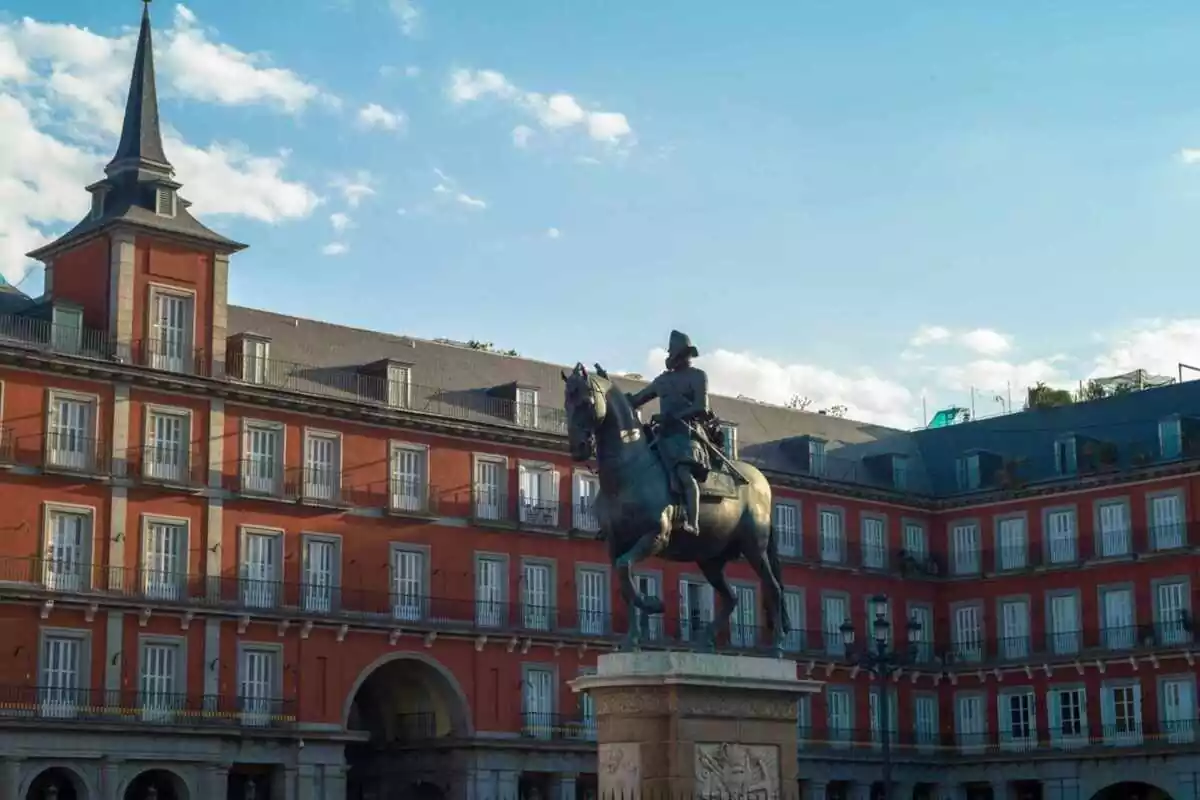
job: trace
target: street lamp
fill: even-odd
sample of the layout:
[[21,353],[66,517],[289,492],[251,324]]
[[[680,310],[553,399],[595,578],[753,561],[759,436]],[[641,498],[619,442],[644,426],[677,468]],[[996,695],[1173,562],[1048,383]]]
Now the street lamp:
[[908,620],[907,629],[909,646],[902,651],[897,651],[890,641],[889,602],[885,595],[874,595],[870,600],[872,638],[874,642],[865,642],[860,650],[854,651],[855,629],[853,623],[847,619],[840,627],[849,662],[872,673],[876,678],[878,686],[878,714],[882,743],[883,773],[883,788],[881,800],[889,800],[891,787],[891,754],[889,708],[887,685],[888,677],[912,660],[921,639],[921,624],[915,617]]

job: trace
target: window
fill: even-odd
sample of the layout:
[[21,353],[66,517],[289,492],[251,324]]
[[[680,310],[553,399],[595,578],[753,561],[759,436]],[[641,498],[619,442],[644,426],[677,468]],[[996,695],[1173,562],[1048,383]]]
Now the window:
[[826,691],[827,719],[828,737],[831,742],[849,744],[853,730],[854,716],[850,690],[846,688],[827,686]]
[[194,299],[193,295],[163,290],[158,287],[151,287],[151,305],[149,365],[155,369],[176,372],[191,372]]
[[1086,743],[1088,734],[1086,693],[1083,687],[1051,689],[1047,694],[1048,712],[1051,744],[1061,747],[1079,746]]
[[1125,745],[1137,744],[1141,741],[1142,727],[1141,694],[1139,683],[1101,687],[1101,704],[1103,735],[1106,742]]
[[395,512],[422,513],[428,512],[430,495],[427,481],[428,467],[428,449],[422,446],[393,443],[391,450],[390,509]]
[[1030,633],[1029,604],[1025,599],[1000,601],[1000,618],[1002,642],[1001,653],[1002,657],[1008,660],[1025,659],[1030,653],[1029,637]]
[[82,635],[64,632],[45,635],[42,645],[41,661],[40,700],[42,716],[63,718],[75,716],[79,707],[90,705],[83,672],[88,665],[84,653],[87,639]]
[[875,517],[863,517],[861,523],[862,551],[862,562],[864,567],[874,569],[884,569],[887,564],[887,553],[885,537],[885,520]]
[[155,193],[155,210],[157,215],[165,217],[171,217],[175,216],[175,193],[170,187],[157,187]]
[[804,596],[801,590],[785,590],[783,596],[783,604],[789,620],[789,630],[784,645],[785,649],[792,652],[800,652],[805,646],[804,638],[805,620]]
[[928,543],[925,529],[921,524],[909,522],[904,525],[904,548],[907,554],[917,560],[924,560],[928,554]]
[[954,574],[959,575],[979,574],[981,567],[979,526],[972,523],[953,525],[951,532],[954,567]]
[[558,524],[559,487],[559,473],[552,465],[546,464],[522,463],[518,465],[520,493],[520,522],[536,527],[556,528]]
[[1035,702],[1035,694],[1031,689],[1023,689],[1002,692],[998,699],[998,712],[1000,727],[1000,746],[1007,750],[1027,751],[1037,747],[1037,736]]
[[956,718],[956,729],[960,748],[966,751],[982,749],[987,744],[987,725],[985,711],[984,696],[976,694],[957,695],[955,706]]
[[839,656],[845,654],[845,647],[841,630],[841,625],[848,620],[847,598],[843,595],[823,595],[822,600],[822,629],[825,642],[825,652],[829,655]]
[[1137,637],[1132,590],[1127,588],[1111,588],[1102,591],[1102,625],[1104,645],[1111,650],[1127,649],[1134,646]]
[[418,621],[427,617],[426,611],[427,597],[426,587],[427,557],[425,551],[409,547],[392,546],[393,605],[393,618],[403,621]]
[[845,544],[843,527],[842,523],[843,519],[841,510],[822,509],[819,514],[819,531],[821,546],[821,561],[828,563],[843,563],[845,559]]
[[797,697],[797,736],[798,746],[803,747],[806,742],[813,738],[812,701],[812,694],[805,694]]
[[270,342],[262,339],[248,337],[243,339],[243,357],[242,380],[250,383],[259,384],[267,383],[267,378],[269,373],[268,366],[270,362]]
[[83,314],[81,309],[70,307],[66,307],[55,304],[52,310],[52,321],[51,344],[52,348],[59,352],[71,354],[79,353],[82,348]]
[[393,408],[409,408],[411,403],[411,391],[412,387],[411,378],[411,367],[407,365],[389,364],[386,371],[387,389],[387,404]]
[[536,428],[538,424],[538,394],[537,389],[517,387],[515,394],[514,421],[518,425],[528,428]]
[[589,472],[576,472],[574,477],[573,490],[574,526],[576,530],[590,532],[598,532],[600,528],[599,520],[596,511],[596,503],[599,497],[600,489],[598,476]]
[[305,438],[305,458],[303,488],[304,499],[316,502],[335,503],[340,501],[341,475],[341,437],[335,433],[306,431]]
[[553,579],[550,565],[542,563],[524,563],[522,567],[522,603],[524,627],[531,630],[546,631],[551,630]]
[[550,738],[554,731],[554,674],[552,670],[541,668],[526,668],[523,685],[522,701],[524,722],[523,728],[526,735],[538,738]]
[[284,429],[281,424],[251,420],[245,420],[244,453],[242,468],[242,490],[246,493],[273,496],[282,495]]
[[997,533],[999,552],[999,562],[997,566],[1001,571],[1024,569],[1027,565],[1027,538],[1025,521],[1024,517],[1011,517],[999,520]]
[[892,456],[892,482],[893,488],[900,490],[904,490],[908,488],[908,483],[909,469],[907,457],[897,456]]
[[812,475],[821,476],[826,474],[826,442],[818,439],[809,439],[808,445],[809,451],[809,471]]
[[711,585],[684,579],[680,583],[680,639],[685,642],[693,641],[702,636],[714,619],[714,597]]
[[145,524],[143,544],[143,592],[147,598],[158,600],[177,601],[185,596],[187,582],[188,530],[186,521],[148,519]]
[[779,551],[780,555],[798,557],[801,553],[800,518],[798,507],[792,503],[776,502],[773,509],[773,525],[778,536]]
[[1181,498],[1179,494],[1172,493],[1150,497],[1150,521],[1153,545],[1156,550],[1162,550],[1180,548],[1184,546],[1185,541]]
[[723,438],[722,451],[727,458],[732,459],[737,459],[738,455],[738,447],[737,428],[735,425],[727,423],[721,423],[720,428]]
[[957,660],[967,662],[977,662],[982,660],[983,652],[982,609],[977,605],[964,605],[956,608],[953,615],[953,642],[955,655]]
[[46,514],[43,569],[43,583],[48,590],[62,592],[76,592],[91,588],[91,562],[92,512],[72,509],[47,508]]
[[496,628],[502,626],[505,622],[504,605],[506,593],[507,574],[506,563],[501,557],[478,557],[476,564],[476,625],[487,628]]
[[1124,502],[1107,502],[1098,506],[1097,517],[1099,528],[1099,553],[1101,557],[1115,557],[1128,555],[1131,551],[1129,506]]
[[280,680],[280,666],[279,651],[273,648],[246,646],[242,649],[239,667],[239,694],[242,713],[242,724],[249,726],[264,726],[269,725],[278,703]]
[[914,660],[918,663],[928,663],[932,661],[934,656],[933,642],[934,636],[932,609],[926,606],[912,606],[909,610],[909,619],[920,626],[917,641],[914,648]]
[[480,457],[476,459],[475,469],[474,512],[477,519],[487,521],[499,521],[505,519],[506,502],[505,489],[507,466],[504,459]]
[[[635,617],[644,638],[651,641],[660,641],[663,637],[663,615],[649,615],[639,609],[634,609]],[[634,576],[635,587],[645,596],[662,600],[661,583],[659,574],[639,573]]]
[[[873,687],[868,694],[869,706],[869,717],[872,742],[878,743],[882,741],[881,733],[885,728],[881,718],[884,711],[879,701],[879,691]],[[894,689],[887,692],[886,727],[888,737],[893,743],[897,740],[898,722],[898,696]]]
[[1081,645],[1081,631],[1078,596],[1072,593],[1068,594],[1051,595],[1049,602],[1049,626],[1050,650],[1057,655],[1078,653]]
[[737,603],[731,621],[730,640],[734,647],[752,648],[757,644],[756,613],[757,604],[755,597],[755,589],[751,586],[738,585],[733,587]]
[[1062,438],[1055,442],[1054,449],[1055,466],[1057,474],[1066,476],[1076,474],[1077,470],[1077,451],[1076,440],[1074,435]]
[[608,571],[601,569],[582,568],[577,571],[577,600],[580,633],[595,636],[602,635],[608,631],[607,600],[609,596],[609,586]]
[[139,697],[138,704],[146,721],[169,722],[176,712],[185,709],[182,648],[178,642],[168,640],[146,639],[141,642],[139,658],[140,664]]
[[189,450],[190,432],[189,417],[186,411],[150,408],[147,415],[145,456],[143,466],[143,475],[146,479],[179,484],[187,481],[189,470]]
[[957,484],[960,491],[969,491],[979,489],[981,484],[979,458],[977,454],[957,458]]
[[1164,678],[1160,683],[1161,701],[1160,722],[1170,742],[1177,743],[1194,741],[1196,709],[1194,676]]
[[919,748],[931,748],[939,744],[938,708],[938,701],[936,696],[921,694],[914,697],[914,728],[916,743]]
[[[583,738],[593,740],[597,737],[595,700],[590,692],[578,692],[581,734]],[[596,672],[595,668],[585,668],[580,669],[580,676],[592,675]]]
[[303,583],[301,595],[302,609],[311,613],[330,613],[337,607],[335,603],[335,592],[339,582],[339,540],[332,538],[305,536],[302,543],[303,571]]
[[1155,624],[1160,644],[1177,645],[1192,639],[1188,627],[1190,623],[1190,610],[1188,584],[1182,580],[1158,583],[1155,592]]
[[247,608],[274,608],[279,604],[282,576],[281,550],[282,535],[274,531],[246,530],[243,535],[243,546],[241,576],[242,580],[242,601]]
[[1046,528],[1048,543],[1050,563],[1055,564],[1074,563],[1077,558],[1077,539],[1075,519],[1075,513],[1073,509],[1048,512],[1046,516]]
[[1161,457],[1165,459],[1178,459],[1182,454],[1182,429],[1180,417],[1171,417],[1161,420],[1158,424],[1158,433]]
[[105,198],[106,192],[103,190],[97,190],[92,193],[91,212],[91,218],[94,220],[99,219],[104,215],[105,205]]
[[96,468],[99,446],[94,436],[97,414],[97,402],[95,398],[52,391],[49,406],[49,417],[47,425],[46,460],[49,467],[77,471],[91,471]]

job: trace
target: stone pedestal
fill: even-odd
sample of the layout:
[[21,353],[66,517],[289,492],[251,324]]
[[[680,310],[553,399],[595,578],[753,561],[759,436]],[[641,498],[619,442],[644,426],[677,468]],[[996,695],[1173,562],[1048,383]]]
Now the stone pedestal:
[[599,798],[646,797],[728,798],[743,797],[790,800],[797,794],[797,700],[800,695],[820,691],[820,682],[797,680],[794,660],[684,652],[640,652],[600,655],[596,673],[571,681],[573,690],[593,696],[597,723]]

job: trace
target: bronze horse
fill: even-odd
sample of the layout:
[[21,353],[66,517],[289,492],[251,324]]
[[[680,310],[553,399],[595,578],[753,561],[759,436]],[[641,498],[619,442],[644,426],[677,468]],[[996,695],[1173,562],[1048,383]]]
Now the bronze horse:
[[[781,653],[789,625],[783,601],[777,539],[772,530],[772,498],[770,485],[758,469],[741,461],[733,464],[743,481],[735,481],[728,471],[722,473],[725,492],[713,491],[706,482],[698,536],[673,531],[682,513],[666,472],[626,394],[613,383],[598,364],[592,375],[579,363],[570,375],[564,373],[566,419],[572,459],[582,462],[597,458],[600,488],[594,511],[607,541],[627,611],[637,608],[647,614],[661,614],[665,610],[661,599],[646,596],[637,590],[630,571],[634,564],[656,555],[672,561],[696,563],[719,599],[718,615],[708,634],[708,645],[715,646],[715,630],[726,628],[738,602],[724,575],[725,565],[743,555],[761,580],[763,605],[776,652]],[[631,621],[627,643],[634,648],[640,643],[640,627]]]

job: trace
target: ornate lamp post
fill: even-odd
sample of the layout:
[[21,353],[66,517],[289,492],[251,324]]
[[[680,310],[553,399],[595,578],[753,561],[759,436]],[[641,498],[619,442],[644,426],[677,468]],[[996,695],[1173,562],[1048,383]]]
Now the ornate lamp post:
[[891,624],[888,619],[888,598],[883,595],[874,595],[869,602],[874,619],[871,624],[872,641],[865,642],[860,650],[855,651],[855,631],[853,623],[847,620],[840,627],[849,662],[872,673],[876,679],[878,687],[878,698],[877,702],[879,725],[882,740],[883,780],[882,800],[890,800],[891,782],[891,756],[890,727],[887,679],[900,668],[911,661],[921,638],[921,624],[915,619],[910,619],[907,626],[909,646],[902,651],[897,651],[890,641]]

